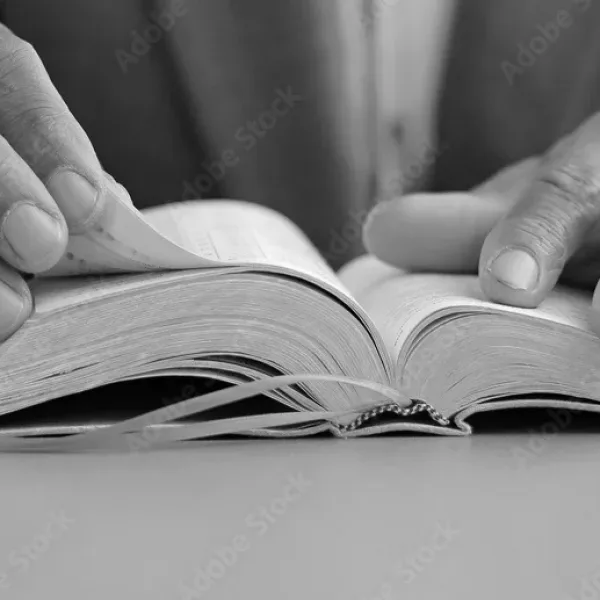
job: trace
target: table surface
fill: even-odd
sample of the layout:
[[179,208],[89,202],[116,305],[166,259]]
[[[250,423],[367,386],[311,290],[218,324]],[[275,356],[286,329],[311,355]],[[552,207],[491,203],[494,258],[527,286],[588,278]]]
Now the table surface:
[[467,438],[399,437],[359,440],[234,441],[202,443],[183,449],[136,454],[28,455],[0,455],[0,599],[58,598],[62,600],[149,599],[352,599],[359,600],[540,598],[546,600],[600,598],[600,436],[592,433],[522,434],[483,434]]

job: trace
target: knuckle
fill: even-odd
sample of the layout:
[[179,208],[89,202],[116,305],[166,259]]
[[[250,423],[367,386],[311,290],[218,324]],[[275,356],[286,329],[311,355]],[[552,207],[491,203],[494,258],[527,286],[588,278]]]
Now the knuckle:
[[546,248],[563,246],[570,252],[573,241],[582,239],[595,224],[600,216],[600,183],[597,172],[590,166],[570,164],[552,168],[543,173],[534,186],[530,204],[525,207],[524,214],[520,215],[520,227],[537,238],[540,246]]
[[17,158],[12,148],[5,138],[0,137],[0,179],[6,182],[7,180],[17,178],[19,177],[19,171],[17,162]]
[[35,132],[55,127],[55,122],[69,111],[54,88],[37,53],[31,44],[14,36],[4,36],[0,35],[0,82],[1,122],[9,137],[16,132]]
[[65,112],[58,107],[52,105],[52,100],[47,94],[37,93],[31,99],[31,104],[26,108],[14,110],[11,116],[9,129],[14,128],[14,139],[22,138],[29,141],[33,151],[38,151],[43,147],[50,146],[50,139],[55,146],[61,142],[66,129]]
[[569,226],[565,219],[550,210],[541,210],[534,214],[526,214],[506,223],[511,232],[511,237],[525,241],[534,253],[550,257],[558,261],[566,261],[566,241],[570,238]]
[[4,126],[7,135],[15,144],[24,160],[37,171],[46,163],[53,164],[60,159],[64,152],[64,148],[69,142],[67,119],[64,112],[50,105],[48,101],[44,102],[43,94],[34,99],[33,105],[26,108],[15,108],[10,115],[5,114]]
[[21,90],[26,92],[26,102],[7,106],[3,108],[5,123],[24,123],[33,128],[36,132],[42,130],[54,130],[65,117],[68,113],[68,108],[57,101],[52,91],[41,88],[31,88],[28,90]]
[[600,194],[600,181],[595,169],[590,166],[582,165],[565,164],[544,171],[540,178],[540,183],[547,188],[548,196],[558,203],[569,203],[571,210],[578,210],[589,214],[590,209],[595,209],[598,204],[598,198]]
[[24,69],[28,69],[37,68],[41,61],[34,47],[28,42],[13,35],[0,37],[0,79],[10,78],[14,73]]

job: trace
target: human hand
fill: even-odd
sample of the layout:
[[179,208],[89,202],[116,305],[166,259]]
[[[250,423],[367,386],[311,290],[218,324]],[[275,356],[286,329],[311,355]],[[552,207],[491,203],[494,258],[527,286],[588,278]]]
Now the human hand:
[[364,226],[364,241],[367,249],[385,262],[411,270],[446,272],[479,272],[481,287],[490,300],[515,306],[535,307],[549,294],[560,276],[566,283],[596,289],[593,306],[600,310],[600,152],[600,112],[585,122],[571,135],[559,142],[542,158],[534,157],[507,168],[482,185],[468,193],[416,194],[396,199],[376,206]]
[[130,202],[125,190],[103,171],[90,141],[54,87],[37,54],[31,46],[0,24],[0,340],[4,340],[18,329],[32,312],[31,293],[20,273],[40,273],[54,266],[65,252],[69,233],[82,233],[94,226],[102,212],[106,190],[111,189],[118,195]]

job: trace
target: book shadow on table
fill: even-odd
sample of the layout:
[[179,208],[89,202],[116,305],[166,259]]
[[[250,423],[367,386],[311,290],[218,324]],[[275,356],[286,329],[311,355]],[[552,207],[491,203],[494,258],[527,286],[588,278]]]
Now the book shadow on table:
[[600,433],[600,414],[593,412],[578,410],[572,410],[568,411],[544,408],[524,408],[494,411],[473,415],[467,420],[476,434],[495,434],[499,435],[520,433],[529,434],[536,431],[543,434],[556,433]]
[[[163,409],[178,402],[226,388],[229,384],[211,379],[177,376],[179,377],[159,377],[111,384],[83,392],[59,398],[12,413],[0,417],[0,430],[24,427],[36,427],[70,425],[111,424],[135,417],[154,410]],[[216,408],[203,412],[201,419],[189,417],[182,420],[207,420],[238,416],[252,415],[276,411],[280,413],[293,410],[272,399],[262,396],[257,396],[224,407]]]

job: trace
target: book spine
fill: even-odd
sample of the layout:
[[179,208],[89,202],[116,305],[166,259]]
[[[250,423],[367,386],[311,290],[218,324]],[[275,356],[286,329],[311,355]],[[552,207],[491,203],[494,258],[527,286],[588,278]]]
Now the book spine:
[[342,436],[355,431],[361,427],[369,421],[386,414],[393,414],[402,418],[411,418],[419,414],[426,413],[435,423],[444,427],[452,427],[452,422],[444,417],[431,405],[421,400],[413,400],[412,404],[407,407],[402,407],[396,403],[391,403],[379,406],[364,412],[350,423],[345,425],[338,425],[339,434]]

